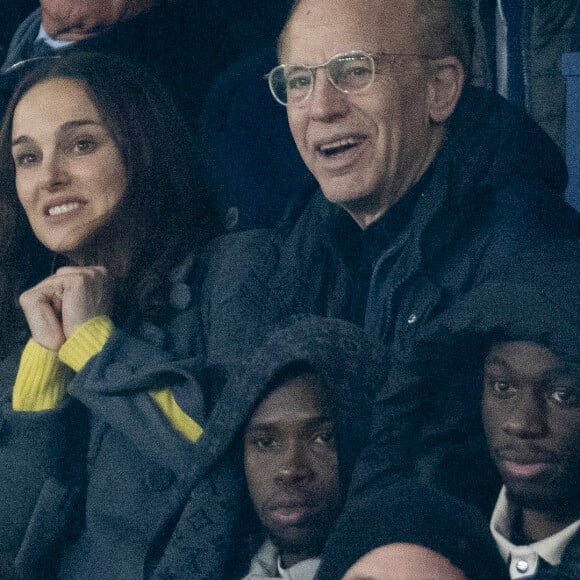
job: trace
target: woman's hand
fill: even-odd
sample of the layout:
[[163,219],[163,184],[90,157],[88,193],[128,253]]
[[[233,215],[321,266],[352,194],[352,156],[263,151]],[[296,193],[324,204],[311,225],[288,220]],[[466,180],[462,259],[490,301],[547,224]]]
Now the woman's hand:
[[105,268],[97,266],[87,267],[64,267],[32,288],[20,295],[20,304],[26,317],[33,339],[42,346],[57,352],[78,326],[94,317],[109,314],[111,306],[111,290],[109,278]]

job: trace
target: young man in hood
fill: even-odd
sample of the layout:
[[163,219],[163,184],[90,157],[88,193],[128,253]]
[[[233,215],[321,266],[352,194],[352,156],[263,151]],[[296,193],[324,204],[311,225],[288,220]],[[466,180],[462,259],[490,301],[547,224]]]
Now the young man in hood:
[[257,349],[247,364],[247,370],[241,379],[236,381],[236,389],[255,395],[255,402],[243,431],[243,458],[248,490],[263,531],[256,536],[260,546],[255,553],[245,580],[262,580],[267,578],[306,579],[314,578],[326,540],[342,508],[354,461],[366,438],[373,396],[385,379],[384,349],[365,336],[364,331],[345,321],[307,316],[295,320],[274,331],[264,345]]
[[[503,571],[489,573],[479,560],[490,542],[498,546],[504,573],[514,578],[578,578],[580,573],[579,499],[580,449],[580,245],[575,243],[542,245],[541,254],[552,266],[545,270],[535,248],[521,254],[518,266],[502,272],[499,280],[487,282],[471,291],[431,324],[419,338],[415,358],[392,366],[385,388],[376,399],[369,443],[360,454],[354,470],[347,503],[325,550],[319,580],[339,578],[354,559],[386,542],[376,540],[384,535],[391,541],[414,542],[443,554],[469,578],[500,578]],[[457,499],[441,496],[442,488],[481,506],[491,523],[491,534],[471,535],[477,517],[452,505]],[[397,515],[396,505],[408,507],[394,531],[387,523],[393,514],[380,516],[375,530],[368,527],[369,515],[380,502]],[[430,520],[422,521],[425,503],[416,508],[412,501],[417,485],[430,484]],[[438,526],[433,528],[431,520],[444,512]],[[365,540],[361,547],[352,538]],[[490,565],[494,558],[484,557]]]
[[559,296],[520,292],[517,298],[506,295],[504,300],[520,310],[522,298],[528,303],[524,308],[527,320],[515,316],[501,329],[485,360],[483,376],[483,421],[491,454],[504,482],[491,519],[491,530],[501,554],[508,566],[512,580],[523,578],[575,578],[580,576],[580,305],[577,292],[565,304],[558,300]]

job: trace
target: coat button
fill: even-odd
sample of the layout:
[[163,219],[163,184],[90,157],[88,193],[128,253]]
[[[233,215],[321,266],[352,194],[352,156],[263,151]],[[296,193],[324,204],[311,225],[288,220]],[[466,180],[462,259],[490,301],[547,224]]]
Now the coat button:
[[414,313],[413,313],[408,317],[407,321],[409,325],[416,323],[416,322],[418,318],[416,314]]
[[167,490],[173,483],[175,479],[173,472],[167,469],[160,467],[148,469],[145,475],[144,483],[147,490],[159,492]]
[[149,322],[146,322],[141,325],[140,332],[141,336],[146,340],[156,346],[163,347],[165,343],[166,335],[164,330],[154,324]]
[[518,572],[523,573],[527,572],[529,568],[529,563],[524,560],[518,560],[515,567]]

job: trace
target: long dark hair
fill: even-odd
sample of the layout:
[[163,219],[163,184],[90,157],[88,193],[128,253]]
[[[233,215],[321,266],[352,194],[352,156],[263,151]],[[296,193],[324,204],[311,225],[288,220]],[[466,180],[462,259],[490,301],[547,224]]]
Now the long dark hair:
[[114,319],[118,323],[142,320],[162,321],[168,314],[168,283],[172,269],[191,252],[200,252],[209,240],[220,232],[221,226],[216,207],[203,181],[197,159],[195,144],[187,126],[165,89],[146,71],[135,64],[110,55],[80,52],[45,59],[37,63],[21,78],[8,105],[0,131],[0,311],[3,329],[0,339],[0,355],[5,354],[17,331],[19,315],[16,303],[18,294],[50,273],[52,257],[35,239],[16,194],[14,164],[11,152],[12,120],[16,106],[27,91],[42,81],[58,78],[71,79],[82,83],[121,153],[127,171],[127,190],[112,218],[101,227],[87,249],[84,264],[105,264],[116,282]]

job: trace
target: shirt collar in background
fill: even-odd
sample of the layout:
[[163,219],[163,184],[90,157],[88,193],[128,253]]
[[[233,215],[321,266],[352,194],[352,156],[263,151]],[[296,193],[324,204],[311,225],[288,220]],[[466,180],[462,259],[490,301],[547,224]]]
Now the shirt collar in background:
[[49,46],[53,49],[57,50],[65,47],[70,45],[74,43],[74,41],[70,41],[56,40],[51,38],[41,24],[39,30],[38,35],[35,41],[43,41]]
[[249,573],[243,580],[265,580],[277,578],[284,580],[312,580],[315,576],[320,563],[320,558],[313,558],[302,561],[289,568],[283,568],[280,560],[279,551],[268,538],[258,551],[252,560]]
[[527,545],[518,546],[512,543],[510,539],[512,537],[513,511],[509,509],[505,485],[501,491],[490,522],[490,529],[502,557],[509,565],[511,579],[516,580],[531,577],[536,573],[541,559],[553,566],[557,566],[567,545],[575,534],[580,528],[580,519],[559,532],[540,541]]

